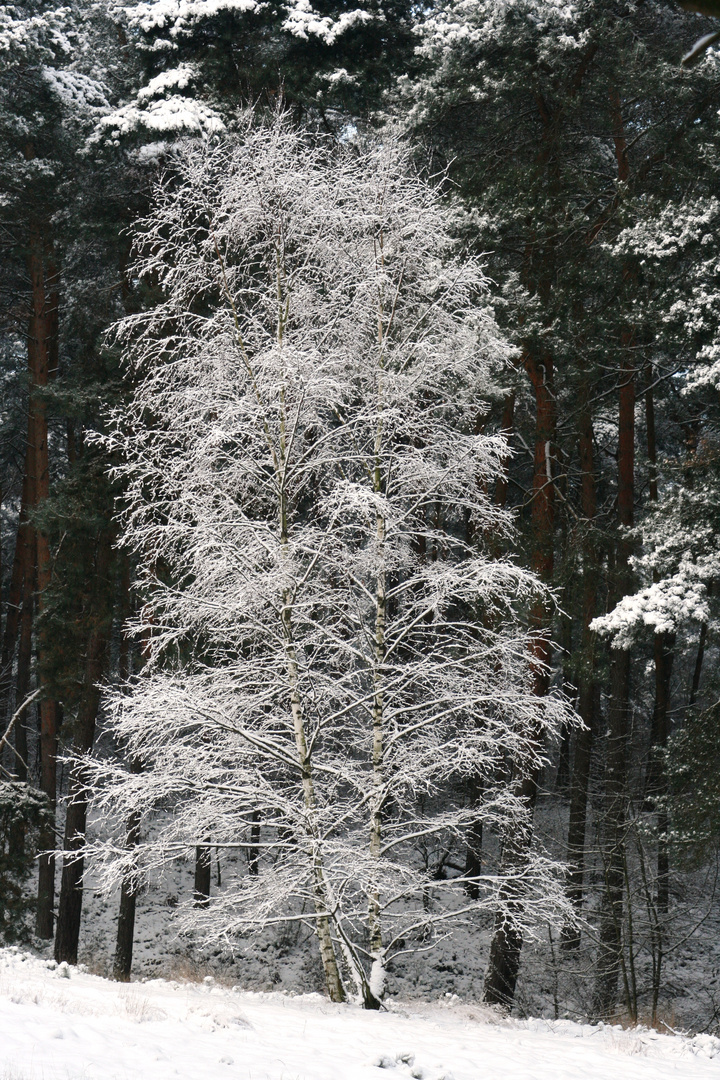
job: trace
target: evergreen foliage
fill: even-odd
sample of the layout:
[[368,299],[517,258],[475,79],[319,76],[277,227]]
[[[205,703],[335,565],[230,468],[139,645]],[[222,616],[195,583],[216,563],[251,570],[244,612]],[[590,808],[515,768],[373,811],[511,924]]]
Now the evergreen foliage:
[[26,941],[30,938],[31,930],[28,918],[33,906],[32,900],[28,898],[25,886],[32,871],[35,853],[34,842],[39,831],[51,821],[51,814],[44,795],[27,784],[0,778],[0,941],[7,943]]

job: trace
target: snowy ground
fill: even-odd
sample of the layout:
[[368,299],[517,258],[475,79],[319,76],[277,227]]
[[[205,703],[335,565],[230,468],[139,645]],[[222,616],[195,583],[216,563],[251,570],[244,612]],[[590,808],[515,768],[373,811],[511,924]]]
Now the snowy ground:
[[500,1020],[486,1012],[451,999],[430,1005],[392,1003],[387,1012],[369,1014],[351,1006],[333,1006],[317,994],[297,996],[222,988],[209,979],[199,984],[155,980],[122,985],[12,949],[0,950],[0,1079],[5,1080],[160,1080],[178,1077],[199,1080],[387,1080],[415,1077],[425,1080],[698,1080],[720,1076],[720,1040],[708,1035],[688,1039],[647,1031],[582,1025],[566,1022]]
[[[134,977],[197,978],[210,974],[222,983],[236,983],[255,991],[322,992],[324,981],[318,950],[310,930],[297,923],[234,941],[232,951],[203,951],[189,938],[177,939],[173,919],[178,904],[193,897],[194,865],[178,862],[148,884],[138,898],[133,964]],[[711,865],[673,883],[671,913],[658,1015],[671,1029],[720,1035],[720,888],[716,887],[717,869]],[[493,918],[482,914],[453,923],[449,933],[438,934],[432,950],[407,953],[391,962],[388,983],[391,995],[405,1001],[437,1000],[447,993],[456,994],[466,1003],[481,1000]],[[582,948],[566,954],[542,927],[538,941],[526,940],[514,1010],[517,1015],[584,1020],[592,1009],[595,945],[592,935],[584,934]],[[118,896],[99,896],[89,872],[84,896],[79,958],[94,974],[107,975],[111,970],[117,928]],[[639,1017],[650,1020],[651,970],[648,936],[643,927],[643,898],[635,900],[633,919],[637,938],[634,959],[639,995]],[[564,835],[565,824],[549,819],[541,804],[538,821],[548,834]],[[222,857],[222,888],[231,878],[230,860]],[[216,855],[213,851],[213,896],[218,891]],[[619,1000],[618,1017],[627,1014]]]

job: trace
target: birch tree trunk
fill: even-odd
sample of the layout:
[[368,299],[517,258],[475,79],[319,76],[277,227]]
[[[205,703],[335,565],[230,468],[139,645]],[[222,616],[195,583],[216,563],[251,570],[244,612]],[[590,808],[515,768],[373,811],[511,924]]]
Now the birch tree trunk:
[[[316,818],[316,800],[311,757],[306,733],[304,710],[300,691],[298,662],[293,627],[293,590],[289,587],[284,590],[282,601],[281,624],[286,658],[290,706],[298,764],[301,776],[305,814],[305,836],[311,868],[318,940],[328,994],[333,1002],[344,1002],[346,997],[331,932],[332,907],[325,878],[322,854]],[[291,576],[289,554],[290,524],[289,518],[290,502],[287,487],[287,425],[285,391],[280,389],[280,439],[279,454],[270,446],[278,488],[278,502],[281,558]],[[277,323],[277,347],[282,351],[285,324],[289,302],[284,293],[286,283],[283,259],[283,239],[281,226],[279,226],[276,254],[278,310]]]
[[315,818],[316,803],[311,760],[306,737],[302,704],[298,688],[298,665],[292,630],[292,610],[290,594],[286,593],[283,599],[282,620],[285,643],[290,694],[290,702],[298,763],[302,781],[305,815],[306,842],[309,846],[308,852],[313,880],[317,933],[327,988],[331,1001],[342,1002],[346,999],[330,929],[331,908],[323,868],[322,856]]
[[[382,513],[376,513],[376,565],[375,618],[373,644],[372,752],[372,796],[370,822],[370,854],[378,875],[382,849],[382,820],[384,797],[384,681],[385,643],[387,612],[387,589],[385,551],[387,528],[385,517]],[[370,984],[365,993],[365,1008],[379,1009],[386,981],[384,958],[379,885],[375,886],[369,897],[368,914],[368,939],[372,968]],[[378,407],[375,442],[375,459],[373,473],[373,490],[378,499],[384,494],[381,458],[383,443],[383,365],[382,361],[383,331],[382,312],[380,312],[379,325]]]

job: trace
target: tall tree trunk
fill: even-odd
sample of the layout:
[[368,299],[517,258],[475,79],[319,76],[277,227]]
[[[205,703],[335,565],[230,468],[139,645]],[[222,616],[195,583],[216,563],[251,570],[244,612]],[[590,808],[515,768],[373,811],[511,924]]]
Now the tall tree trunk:
[[[3,684],[1,701],[7,713],[11,696],[13,658],[17,646],[17,665],[15,685],[15,701],[16,709],[28,696],[30,687],[35,576],[35,533],[27,517],[29,493],[32,489],[34,461],[31,444],[28,439],[23,486],[23,493],[17,533],[13,572],[3,646]],[[26,710],[15,719],[13,767],[20,782],[28,781],[28,711]],[[25,828],[21,825],[12,830],[10,843],[13,855],[22,855],[25,848]]]
[[[64,841],[64,852],[54,951],[56,961],[77,964],[83,894],[84,858],[76,853],[85,845],[88,799],[82,766],[74,763],[70,772]],[[76,722],[73,750],[76,755],[85,755],[92,749],[101,695],[100,682],[103,674],[109,641],[111,625],[108,608],[108,577],[111,555],[111,535],[106,531],[100,538],[96,558],[95,587],[92,591],[90,628],[87,641],[83,687]]]
[[656,763],[656,783],[655,792],[648,793],[660,796],[661,804],[658,810],[657,895],[658,916],[662,923],[666,920],[669,909],[669,856],[667,839],[669,826],[667,811],[662,803],[662,798],[666,793],[667,787],[665,771],[664,754],[669,736],[670,686],[675,640],[675,633],[661,633],[654,636],[655,688],[654,727],[655,731],[654,755]]
[[[468,797],[470,805],[478,808],[478,815],[472,820],[467,829],[465,847],[465,862],[464,875],[466,879],[466,892],[471,899],[478,899],[480,895],[479,879],[482,872],[483,822],[480,812],[482,798],[482,782],[478,776],[472,774],[468,780]],[[502,509],[506,507],[508,495],[510,452],[502,459],[493,499],[496,506]],[[513,431],[516,396],[515,391],[511,391],[505,398],[500,424],[499,434],[504,436],[508,442],[508,450]],[[473,525],[469,514],[466,520],[466,542],[470,545],[473,540]],[[495,546],[496,538],[489,534],[487,541],[491,549]]]
[[121,553],[119,557],[120,563],[120,596],[119,605],[120,639],[118,657],[118,680],[123,684],[130,676],[130,639],[126,629],[131,612],[130,571],[129,561],[126,554]]
[[[662,798],[666,791],[666,783],[664,758],[669,732],[670,686],[675,640],[675,633],[664,632],[654,634],[653,650],[655,673],[655,696],[651,732],[651,741],[646,788],[646,794],[652,799],[659,797],[661,801],[658,818],[657,886],[658,935],[662,935],[669,905],[669,857],[667,839],[669,821],[666,810],[662,805]],[[649,485],[651,502],[658,503],[658,492],[657,459],[652,368],[648,365],[648,385],[645,392],[647,447],[649,467]],[[656,581],[659,575],[653,574]]]
[[523,827],[516,826],[514,835],[504,840],[500,874],[508,874],[508,880],[501,886],[484,983],[483,999],[488,1004],[510,1007],[514,999],[519,970],[523,940],[522,933],[515,920],[522,915],[523,905],[522,886],[517,878],[513,879],[513,873],[521,874],[523,863],[531,847],[533,829],[532,820],[537,793],[537,780],[535,776],[527,776],[515,787],[519,797],[527,806],[528,818]]
[[[385,560],[386,520],[381,512],[376,517],[376,531],[378,558],[375,586],[375,620],[373,642],[372,754],[373,786],[370,819],[369,852],[379,878],[380,868],[385,792],[385,725],[384,704],[385,678],[383,668],[385,661],[385,640],[387,620],[387,589]],[[365,1008],[379,1009],[385,987],[386,977],[381,918],[381,901],[379,884],[369,889],[368,904],[368,950],[372,965],[371,982],[363,986]],[[380,455],[382,426],[379,422],[376,438],[376,462],[374,472],[374,491],[382,494]]]
[[[467,880],[465,886],[467,894],[471,899],[477,900],[480,895],[479,881],[482,870],[483,821],[479,813],[467,828],[465,843],[465,862],[464,875]],[[469,787],[469,793],[472,805],[479,806],[482,795],[482,790],[479,779],[473,775]]]
[[[17,706],[27,697],[30,691],[30,684],[32,653],[32,639],[34,600],[34,534],[28,529],[28,559],[23,589],[23,597],[17,658],[16,699]],[[28,710],[15,723],[15,748],[17,752],[16,765],[19,779],[26,782],[28,778]]]
[[[589,403],[589,388],[586,386],[579,426],[579,451],[581,471],[581,497],[584,522],[586,530],[583,555],[583,612],[581,668],[579,678],[578,711],[584,726],[576,733],[570,800],[567,848],[568,855],[567,893],[578,915],[582,912],[584,884],[585,841],[591,756],[595,718],[594,637],[589,627],[596,614],[597,594],[598,553],[592,532],[597,508],[597,498],[594,465],[592,420]],[[580,945],[580,931],[575,927],[567,927],[563,933],[563,945],[569,949]]]
[[[315,824],[316,804],[313,764],[306,733],[304,708],[299,685],[300,670],[294,638],[293,617],[293,598],[288,588],[284,593],[281,620],[287,667],[290,711],[292,719],[297,757],[301,778],[303,799],[306,815],[305,841],[312,874],[315,912],[316,931],[328,993],[331,1000],[339,1003],[347,1000],[331,931],[331,907],[321,847]],[[288,544],[287,497],[283,489],[280,496],[281,548],[284,552]]]
[[[18,535],[21,588],[20,594],[22,603],[19,626],[13,629],[13,636],[17,638],[19,628],[19,639],[17,643],[17,666],[15,690],[16,708],[29,695],[32,658],[33,619],[34,615],[36,578],[36,551],[35,532],[27,517],[27,505],[34,500],[34,455],[29,437],[26,457],[25,476],[23,481],[24,513],[22,505],[18,529]],[[28,715],[27,710],[15,723],[15,748],[17,752],[16,760],[19,779],[25,781],[28,777]],[[8,663],[12,667],[12,653],[15,647],[8,642]],[[29,468],[28,458],[33,458]]]
[[[558,795],[570,795],[571,744],[572,745],[573,726],[569,721],[564,723],[561,731],[557,773],[555,781],[555,790]],[[563,689],[569,700],[575,698],[575,688],[570,672],[574,653],[573,642],[573,620],[570,614],[564,613],[561,618],[561,627],[560,642],[562,654]],[[567,536],[562,539],[562,549],[567,551]]]
[[[138,884],[133,874],[129,872],[122,881],[121,890],[115,952],[113,966],[113,978],[117,981],[128,982],[131,976],[136,910],[136,899],[138,891]],[[131,851],[136,845],[139,838],[140,813],[132,813],[128,820],[126,830],[126,847]],[[140,772],[142,767],[139,760],[135,759],[130,762],[130,771],[136,774]]]
[[[629,650],[613,649],[611,664],[611,698],[608,716],[602,858],[605,882],[600,919],[596,979],[594,991],[594,1012],[600,1018],[611,1016],[615,1009],[622,958],[623,904],[625,857],[627,743],[631,666]],[[632,527],[634,507],[634,439],[635,371],[631,359],[626,358],[622,365],[619,390],[618,477],[618,519],[621,531],[616,547],[615,603],[630,591],[632,586],[630,564],[631,544],[624,531]],[[612,84],[609,88],[609,118],[612,126],[618,183],[627,183],[630,174],[628,150],[619,90]],[[621,332],[621,346],[628,358],[634,341],[634,331],[627,329]],[[623,272],[623,279],[631,282],[632,272],[628,267]]]
[[[506,397],[503,407],[499,434],[505,437],[509,444],[513,431],[516,395],[513,390]],[[503,509],[507,503],[509,476],[509,455],[503,459],[496,483],[494,495],[494,503]]]
[[[22,605],[24,601],[24,585],[27,574],[27,562],[29,542],[32,535],[32,528],[27,520],[28,506],[31,500],[29,492],[30,477],[29,456],[33,450],[29,438],[26,444],[26,455],[22,489],[21,505],[16,535],[16,541],[11,574],[0,664],[0,718],[4,721],[9,712],[12,683],[13,663],[18,640]],[[32,562],[32,582],[31,589],[34,589],[34,541],[33,539]]]
[[116,941],[116,947],[113,965],[113,978],[117,981],[125,982],[129,981],[132,967],[137,888],[131,878],[122,881]]
[[[48,428],[45,402],[41,393],[48,384],[51,366],[56,368],[58,318],[57,301],[57,272],[47,262],[47,230],[36,221],[31,224],[28,258],[28,267],[31,285],[31,311],[28,336],[28,355],[30,379],[29,434],[34,453],[34,509],[38,508],[49,496]],[[55,845],[54,829],[50,827],[41,831],[39,839],[40,846],[36,930],[39,937],[50,938],[53,934],[53,923],[55,860],[51,852]],[[54,811],[56,799],[57,704],[48,693],[40,701],[40,771],[41,787]],[[42,614],[44,593],[50,581],[51,567],[49,543],[42,529],[36,528],[38,615]],[[45,633],[41,628],[38,635],[39,668],[42,678],[49,646]]]
[[[622,944],[627,782],[626,770],[631,661],[628,649],[613,649],[611,664],[611,697],[609,709],[606,757],[603,847],[604,890],[600,920],[594,1007],[595,1015],[600,1018],[610,1017],[615,1009],[622,958]],[[622,531],[616,546],[616,601],[632,589],[630,565],[631,544],[624,530],[632,528],[634,503],[634,451],[635,372],[629,360],[623,365],[619,394],[618,488],[618,517]],[[628,347],[632,342],[632,334],[625,334],[623,343]]]
[[[525,826],[504,840],[500,874],[508,874],[508,880],[500,892],[484,985],[484,1000],[489,1004],[511,1005],[514,998],[520,963],[523,936],[515,921],[523,908],[522,885],[522,868],[528,857],[532,840],[534,810],[537,796],[538,774],[524,772],[517,776],[515,791],[528,810]],[[538,357],[526,352],[523,361],[535,392],[536,413],[532,514],[533,541],[532,568],[544,583],[552,581],[554,562],[555,493],[552,472],[552,450],[555,439],[556,412],[552,361],[549,355]],[[533,681],[534,693],[541,698],[549,690],[551,649],[546,631],[550,613],[542,601],[536,604],[531,613]]]

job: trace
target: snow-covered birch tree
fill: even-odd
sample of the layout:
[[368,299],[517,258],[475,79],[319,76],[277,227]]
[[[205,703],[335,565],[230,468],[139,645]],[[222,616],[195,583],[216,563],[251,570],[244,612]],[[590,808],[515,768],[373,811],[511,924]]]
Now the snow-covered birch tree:
[[[534,576],[489,553],[512,521],[487,495],[509,452],[502,438],[480,433],[484,399],[507,352],[487,307],[485,280],[478,262],[453,257],[452,213],[436,187],[411,168],[409,156],[390,135],[370,147],[340,146],[298,131],[279,115],[266,125],[249,116],[238,139],[180,149],[171,178],[158,186],[153,211],[137,226],[135,274],[160,292],[156,306],[123,320],[115,330],[134,387],[128,409],[116,416],[112,443],[125,489],[121,540],[139,562],[142,606],[133,630],[145,639],[148,662],[141,675],[108,700],[112,731],[144,769],[133,773],[105,760],[93,764],[95,808],[106,831],[88,848],[109,887],[129,871],[149,873],[207,843],[249,854],[208,905],[185,909],[185,923],[215,942],[283,920],[305,920],[315,928],[329,995],[377,1007],[384,993],[386,960],[430,923],[468,910],[462,875],[434,881],[418,854],[420,844],[460,842],[477,815],[500,832],[520,825],[527,812],[513,779],[540,766],[544,740],[568,717],[558,699],[533,696],[531,656],[520,611],[540,588]],[[518,913],[524,924],[567,914],[551,859],[535,851],[520,870],[527,901]],[[142,818],[132,860],[116,840],[131,811]],[[501,879],[489,870],[472,909],[496,903]],[[467,777],[478,777],[482,805],[467,806]],[[439,899],[428,912],[428,889]]]

